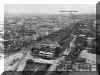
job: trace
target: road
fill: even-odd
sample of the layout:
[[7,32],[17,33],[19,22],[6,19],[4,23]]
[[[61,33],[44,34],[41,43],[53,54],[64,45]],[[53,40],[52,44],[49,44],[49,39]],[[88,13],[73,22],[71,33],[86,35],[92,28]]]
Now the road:
[[24,58],[26,55],[27,51],[23,51],[25,50],[18,52],[9,56],[4,58],[5,63],[4,61],[4,67],[5,69],[3,70],[8,71],[10,70],[11,71],[15,71],[20,64],[20,63]]

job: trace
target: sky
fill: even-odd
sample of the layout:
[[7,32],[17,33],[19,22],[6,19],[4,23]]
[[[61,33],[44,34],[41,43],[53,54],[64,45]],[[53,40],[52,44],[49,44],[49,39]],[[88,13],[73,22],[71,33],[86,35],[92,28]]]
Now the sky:
[[70,11],[70,10],[74,11],[75,10],[80,11],[77,13],[82,14],[91,14],[96,13],[96,5],[94,4],[6,4],[4,8],[4,12],[7,14],[59,14],[60,12],[58,11],[62,10],[65,10]]

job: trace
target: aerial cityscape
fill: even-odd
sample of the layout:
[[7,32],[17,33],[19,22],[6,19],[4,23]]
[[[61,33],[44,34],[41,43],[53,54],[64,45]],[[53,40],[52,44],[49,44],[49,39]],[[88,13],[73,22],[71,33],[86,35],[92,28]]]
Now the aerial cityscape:
[[[97,71],[96,62],[96,17],[95,8],[92,7],[96,5],[59,5],[49,5],[38,5],[40,4],[34,5],[20,5],[22,4],[16,5],[18,4],[13,5],[7,4],[9,5],[5,5],[4,27],[4,31],[0,30],[2,35],[3,33],[5,34],[1,36],[1,41],[3,37],[5,39],[3,40],[4,46],[0,44],[1,51],[4,55],[4,75],[73,75],[72,72],[96,72]],[[96,74],[92,73],[91,75],[95,75]],[[11,73],[11,72],[15,72],[16,73]]]

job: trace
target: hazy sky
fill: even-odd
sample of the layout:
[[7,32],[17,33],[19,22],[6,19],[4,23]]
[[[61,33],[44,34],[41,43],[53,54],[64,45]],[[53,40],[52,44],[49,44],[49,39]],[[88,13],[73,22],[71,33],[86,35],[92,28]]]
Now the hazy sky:
[[96,5],[94,4],[8,4],[10,5],[6,4],[5,7],[5,13],[10,14],[41,14],[39,13],[44,14],[58,14],[59,12],[59,10],[69,10],[67,11],[71,10],[75,10],[80,11],[78,12],[82,14],[86,13],[84,14],[88,13],[86,14],[92,13],[96,13]]

